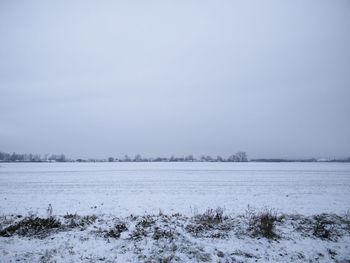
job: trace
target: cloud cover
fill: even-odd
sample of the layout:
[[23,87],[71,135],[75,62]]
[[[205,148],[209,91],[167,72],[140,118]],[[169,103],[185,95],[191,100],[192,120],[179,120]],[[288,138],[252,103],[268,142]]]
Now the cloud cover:
[[247,151],[251,157],[337,157],[350,155],[350,121],[350,2],[344,1],[189,1],[1,1],[0,9],[0,150],[7,151],[47,153],[62,152],[73,157],[101,157],[140,153],[148,156],[194,154],[228,155],[241,149]]

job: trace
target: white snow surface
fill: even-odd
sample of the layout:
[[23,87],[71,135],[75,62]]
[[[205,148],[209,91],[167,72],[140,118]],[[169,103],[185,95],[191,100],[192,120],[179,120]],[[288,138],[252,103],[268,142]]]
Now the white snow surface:
[[330,213],[346,213],[350,208],[350,164],[344,163],[198,163],[192,163],[0,163],[0,214],[19,214],[24,215],[31,213],[46,215],[47,204],[52,204],[54,214],[63,215],[67,213],[90,214],[111,214],[119,216],[126,216],[131,214],[156,213],[160,210],[166,213],[180,213],[190,215],[198,212],[202,212],[208,208],[224,207],[226,213],[241,213],[250,205],[257,208],[270,207],[284,213],[297,213],[308,215],[325,212]]
[[[49,231],[46,237],[13,235],[0,237],[0,262],[270,262],[350,262],[349,206],[350,202],[350,165],[337,163],[0,163],[0,231],[24,218],[48,217],[47,210],[49,203],[53,208],[53,217],[67,224],[66,214],[75,214],[80,221],[83,215],[96,215],[96,220],[91,224]],[[276,230],[279,236],[277,240],[251,236],[245,215],[248,204],[256,209],[271,208],[288,215],[285,220],[277,223]],[[333,219],[343,223],[329,225],[336,236],[330,240],[314,236],[315,214],[330,213]],[[228,219],[206,230],[202,224],[197,228],[195,218],[209,208],[223,207]],[[127,228],[118,239],[105,235],[123,221]],[[154,222],[141,228],[142,238],[137,240],[137,227],[145,218]],[[163,231],[171,236],[154,237],[159,231]],[[298,230],[298,226],[311,228],[305,232]],[[300,220],[291,218],[295,214],[301,214]],[[199,237],[191,229],[199,230]],[[224,237],[216,236],[217,232]]]

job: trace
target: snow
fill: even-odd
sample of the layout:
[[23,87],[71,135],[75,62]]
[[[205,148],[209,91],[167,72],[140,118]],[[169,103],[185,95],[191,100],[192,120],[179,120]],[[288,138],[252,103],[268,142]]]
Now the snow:
[[226,211],[232,213],[241,213],[250,205],[257,207],[271,207],[287,213],[300,213],[306,215],[325,212],[342,213],[349,209],[350,191],[350,165],[338,163],[17,163],[0,163],[0,211],[4,214],[26,214],[30,212],[45,216],[47,205],[51,203],[55,214],[73,213],[84,214],[112,214],[126,216],[130,214],[158,213],[159,209],[167,213],[179,212],[185,214],[193,214],[193,212],[201,212],[208,208],[225,207]]
[[[96,222],[83,226],[56,230],[43,237],[13,235],[8,237],[0,236],[0,262],[22,261],[39,262],[158,262],[166,258],[171,261],[193,262],[349,262],[350,258],[349,210],[350,192],[350,165],[343,163],[0,163],[0,230],[23,219],[16,215],[48,217],[47,210],[50,203],[55,218],[66,224],[65,214],[97,215]],[[276,240],[270,240],[264,237],[256,237],[249,234],[245,213],[248,205],[260,210],[266,207],[275,209],[279,215],[286,214],[286,219],[277,225],[276,230],[280,238]],[[313,215],[322,213],[333,214],[338,223],[332,226],[337,236],[333,239],[325,240],[314,236],[312,230],[302,231],[297,230],[298,224],[314,220]],[[197,224],[195,215],[202,214],[207,208],[223,207],[228,218],[221,223],[197,235],[188,230],[188,226]],[[119,222],[124,222],[128,229],[118,238],[110,238],[105,234]],[[140,240],[135,238],[136,225],[146,218],[154,223],[144,228],[145,234]],[[158,230],[166,231],[174,236],[158,239],[153,237]],[[213,237],[218,233],[224,237]]]
[[[279,225],[277,233],[282,237],[276,240],[250,236],[248,232],[244,232],[247,227],[244,218],[229,218],[218,224],[217,230],[225,237],[199,237],[188,231],[186,227],[194,222],[194,218],[178,215],[169,216],[163,214],[150,216],[122,218],[118,219],[107,215],[100,216],[95,223],[86,227],[81,227],[53,232],[46,238],[13,236],[9,237],[0,237],[0,262],[22,261],[31,262],[176,262],[309,262],[348,262],[350,255],[350,238],[348,230],[342,230],[343,235],[331,240],[325,240],[314,237],[311,233],[307,234],[298,232],[293,228],[290,220]],[[104,234],[119,220],[126,223],[128,229],[118,238],[109,237]],[[150,225],[142,228],[146,233],[138,240],[135,236],[136,225],[146,218],[151,221]],[[155,238],[156,229],[170,233],[170,237]],[[209,236],[218,232],[215,230],[208,229],[203,232]],[[220,232],[221,227],[233,220],[231,225]],[[56,217],[63,221],[63,217]]]

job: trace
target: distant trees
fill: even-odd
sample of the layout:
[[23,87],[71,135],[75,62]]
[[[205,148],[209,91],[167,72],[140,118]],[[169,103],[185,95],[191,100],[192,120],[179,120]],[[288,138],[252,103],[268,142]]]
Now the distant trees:
[[0,152],[0,162],[249,162],[317,162],[350,162],[350,157],[346,158],[325,158],[317,159],[313,158],[307,159],[279,159],[275,158],[265,159],[252,159],[248,160],[247,152],[242,151],[238,151],[237,153],[231,155],[226,158],[219,155],[217,157],[213,157],[209,155],[202,155],[197,158],[191,154],[184,157],[182,156],[178,157],[173,155],[170,158],[166,157],[144,158],[140,154],[136,154],[134,158],[131,158],[127,155],[121,158],[117,158],[111,157],[103,159],[99,158],[95,159],[95,158],[84,159],[80,158],[75,160],[67,158],[64,154],[46,154],[42,155],[29,153],[30,154],[20,154],[13,152],[12,154],[10,153]]
[[135,162],[142,162],[143,160],[141,155],[140,154],[136,154],[133,160]]
[[198,159],[196,158],[192,155],[188,155],[185,157],[177,157],[173,155],[168,159],[166,158],[159,157],[152,159],[143,159],[143,161],[167,162],[247,162],[248,158],[246,153],[242,151],[240,151],[235,154],[230,156],[226,159],[221,156],[220,155],[215,158],[210,156],[211,155],[201,155]]
[[19,154],[15,153],[15,152],[11,154],[7,153],[0,152],[0,161],[5,162],[40,162],[41,160],[41,159],[40,155],[26,154]]
[[244,152],[241,151],[237,152],[235,156],[236,156],[236,161],[239,162],[247,162],[248,160],[247,154]]
[[200,162],[206,162],[206,156],[205,155],[201,155],[199,159]]
[[154,162],[167,162],[170,160],[168,158],[164,157],[157,157],[151,160]]
[[229,162],[247,162],[248,160],[247,154],[244,152],[240,151],[238,152],[234,155],[229,156],[227,160]]
[[123,161],[126,162],[131,162],[131,158],[127,155],[125,155]]
[[[209,155],[201,155],[198,159],[191,154],[184,157],[182,156],[178,157],[173,155],[169,158],[165,157],[145,158],[140,155],[141,154],[136,154],[134,158],[130,158],[127,154],[124,158],[120,158],[109,157],[105,159],[81,159],[81,158],[74,160],[66,158],[64,154],[46,154],[42,156],[37,154],[20,154],[14,153],[10,154],[8,153],[0,152],[0,162],[65,162],[69,161],[84,162],[145,162],[247,162],[248,158],[246,152],[240,151],[235,154],[228,156],[230,157],[225,158],[219,155],[217,157],[213,157]],[[343,161],[349,161],[349,159]]]
[[1,152],[0,153],[0,161],[3,162],[39,162],[50,161],[63,162],[67,161],[64,154],[55,155],[51,155],[49,158],[47,154],[46,154],[42,156],[38,154],[20,154],[13,152],[12,154]]
[[65,162],[66,160],[66,158],[64,154],[60,154],[58,155],[55,154],[51,155],[48,159],[48,161],[61,162]]
[[222,162],[225,160],[220,156],[218,155],[216,159],[217,162]]
[[215,161],[215,159],[208,155],[206,157],[205,155],[201,155],[200,159],[198,160],[201,162],[211,162]]
[[191,162],[195,161],[195,157],[194,159],[193,155],[189,155],[185,157],[185,161],[187,162]]
[[6,162],[10,161],[10,155],[11,154],[7,153],[0,152],[0,160]]

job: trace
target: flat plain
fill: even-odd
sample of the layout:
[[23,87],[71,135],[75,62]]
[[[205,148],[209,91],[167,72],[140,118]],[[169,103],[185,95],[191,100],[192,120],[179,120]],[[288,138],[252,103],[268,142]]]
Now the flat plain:
[[[0,214],[1,218],[0,257],[3,261],[86,262],[104,261],[109,262],[200,262],[204,261],[225,262],[306,262],[349,262],[349,254],[350,165],[342,163],[135,163],[0,163]],[[267,210],[273,218],[273,231],[270,237],[253,229],[262,215]],[[47,221],[52,225],[46,226]]]

